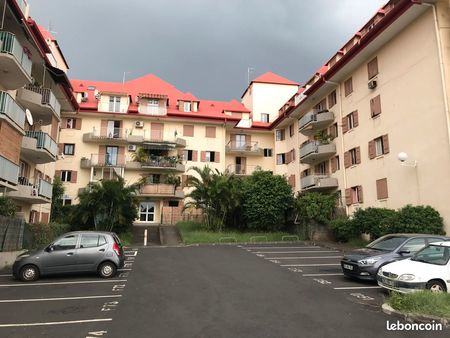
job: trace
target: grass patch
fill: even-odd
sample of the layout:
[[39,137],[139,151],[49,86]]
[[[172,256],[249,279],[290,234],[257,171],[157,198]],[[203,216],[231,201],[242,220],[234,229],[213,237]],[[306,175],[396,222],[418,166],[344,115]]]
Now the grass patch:
[[[180,232],[184,244],[207,243],[219,243],[220,239],[224,237],[234,237],[237,242],[251,242],[251,237],[258,236],[266,236],[268,241],[281,241],[283,236],[289,236],[293,234],[285,232],[244,232],[228,230],[219,232],[209,231],[204,228],[202,224],[191,221],[177,223],[177,227]],[[253,240],[256,242],[265,242],[265,238],[258,238]],[[223,240],[223,242],[235,242],[230,239],[228,240]]]
[[390,306],[395,309],[403,312],[421,314],[429,315],[446,318],[450,318],[450,293],[433,293],[429,291],[421,291],[407,294],[393,293],[388,297],[387,301]]
[[133,236],[131,231],[126,231],[128,232],[125,232],[118,234],[118,236],[123,246],[129,246],[131,244],[132,240],[132,236]]

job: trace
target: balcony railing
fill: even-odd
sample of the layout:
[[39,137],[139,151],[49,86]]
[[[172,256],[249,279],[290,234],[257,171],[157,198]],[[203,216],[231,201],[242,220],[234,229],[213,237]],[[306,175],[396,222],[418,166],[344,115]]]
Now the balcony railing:
[[39,178],[38,189],[38,195],[50,199],[52,198],[52,184],[44,180],[40,179]]
[[336,145],[333,143],[325,143],[318,141],[311,141],[302,145],[300,148],[300,163],[307,163],[311,164],[311,163],[326,159],[326,158],[330,157],[336,153]]
[[142,114],[153,116],[163,116],[167,115],[167,109],[166,107],[154,106],[150,106],[143,104],[142,106],[140,103],[139,108],[139,112]]
[[304,115],[299,121],[299,131],[303,133],[309,135],[308,131],[314,132],[314,131],[322,129],[326,127],[334,121],[334,114],[327,110],[319,112],[312,111]]
[[91,158],[82,158],[80,164],[81,168],[100,167],[121,167],[125,166],[125,156],[123,155],[96,154],[95,154],[91,154]]
[[49,88],[34,86],[30,85],[25,87],[25,89],[39,94],[42,96],[42,102],[41,100],[42,105],[46,105],[51,107],[55,112],[58,117],[60,116],[61,106],[55,95],[53,93]]
[[16,60],[22,67],[24,71],[27,75],[31,77],[32,62],[31,57],[31,53],[21,45],[15,35],[9,32],[4,31],[0,31],[0,53],[4,53],[8,54],[13,55]]
[[26,134],[27,137],[33,138],[37,140],[37,144],[36,147],[40,149],[43,149],[50,153],[52,156],[56,157],[56,156],[58,152],[58,147],[56,142],[46,133],[39,131],[27,131]]
[[309,175],[302,178],[301,179],[301,189],[306,190],[321,190],[337,188],[338,187],[338,183],[337,179],[328,175]]
[[19,166],[12,162],[2,156],[0,156],[0,180],[5,181],[16,186],[18,183]]
[[258,142],[241,142],[233,140],[231,140],[227,143],[226,148],[226,152],[241,152],[249,154],[254,153],[252,154],[263,155],[263,149],[259,147]]
[[227,171],[230,173],[237,175],[250,175],[254,172],[260,170],[262,170],[261,166],[255,165],[239,165],[235,164],[233,165],[228,165],[227,167]]
[[24,111],[7,92],[0,91],[0,113],[9,117],[16,125],[22,129],[24,128],[25,120],[25,113]]

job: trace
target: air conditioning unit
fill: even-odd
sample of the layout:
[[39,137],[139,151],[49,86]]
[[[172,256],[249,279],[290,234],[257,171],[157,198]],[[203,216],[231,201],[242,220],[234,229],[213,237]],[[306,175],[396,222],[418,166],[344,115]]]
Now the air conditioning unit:
[[133,152],[135,152],[137,148],[137,146],[135,145],[128,145],[128,151]]
[[136,121],[135,123],[135,127],[138,128],[143,128],[144,124],[144,122],[142,121]]
[[88,98],[86,97],[82,97],[81,100],[81,102],[87,102],[88,100]]
[[95,96],[96,100],[100,100],[101,96],[100,94],[95,94]]
[[368,88],[371,89],[375,89],[377,86],[377,82],[376,80],[372,80],[368,82]]

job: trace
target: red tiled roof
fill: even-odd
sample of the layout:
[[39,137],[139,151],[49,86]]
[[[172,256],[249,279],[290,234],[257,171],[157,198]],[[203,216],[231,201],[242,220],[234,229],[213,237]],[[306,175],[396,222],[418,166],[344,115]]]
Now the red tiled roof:
[[295,82],[276,74],[271,72],[267,72],[250,81],[253,83],[269,83],[276,84],[293,85],[297,85],[299,84]]
[[37,23],[38,28],[43,36],[46,40],[56,41],[56,40],[53,35],[42,26],[38,24]]

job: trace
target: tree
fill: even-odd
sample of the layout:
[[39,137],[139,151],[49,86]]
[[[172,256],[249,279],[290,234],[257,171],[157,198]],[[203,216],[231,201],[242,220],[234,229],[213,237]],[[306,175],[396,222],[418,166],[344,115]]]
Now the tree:
[[98,183],[91,183],[79,196],[80,203],[75,207],[71,218],[71,224],[83,229],[93,228],[96,230],[113,231],[113,229],[118,232],[123,231],[130,227],[138,215],[138,201],[135,195],[138,185],[125,186],[124,178],[118,177],[117,180],[103,180]]
[[242,203],[244,220],[249,228],[257,230],[279,230],[286,222],[286,218],[288,211],[292,209],[293,205],[293,196],[292,189],[287,182],[285,177],[278,175],[274,175],[268,171],[255,171],[252,175],[244,179],[242,183]]
[[0,215],[3,216],[11,217],[15,215],[16,210],[16,206],[11,198],[7,197],[0,196]]
[[65,215],[64,216],[63,207],[63,200],[62,198],[64,194],[65,189],[61,180],[59,176],[55,176],[53,183],[52,193],[51,216],[50,221],[53,222],[57,222],[62,223]]

